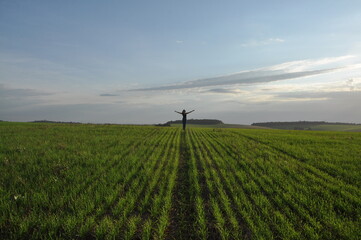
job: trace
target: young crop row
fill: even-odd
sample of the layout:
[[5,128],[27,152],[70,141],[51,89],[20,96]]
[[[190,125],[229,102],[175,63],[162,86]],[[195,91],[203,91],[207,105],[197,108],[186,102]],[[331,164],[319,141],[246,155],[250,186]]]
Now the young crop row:
[[[275,149],[310,165],[331,176],[335,176],[348,184],[356,186],[356,187],[361,185],[361,175],[359,174],[361,170],[361,165],[356,163],[360,160],[361,152],[360,144],[361,140],[361,136],[359,133],[341,132],[316,132],[294,131],[248,131],[242,131],[242,135],[254,141],[265,144]],[[235,134],[240,134],[240,132],[234,131]]]
[[108,239],[332,239],[358,239],[361,215],[361,193],[359,181],[361,134],[313,133],[292,131],[249,130],[231,129],[191,128],[184,132],[179,128],[161,128],[140,126],[45,124],[12,124],[0,123],[0,239],[47,239],[51,238]]
[[39,124],[17,129],[1,129],[3,138],[0,139],[2,165],[0,211],[1,209],[0,233],[3,238],[25,239],[54,238],[108,238],[129,239],[134,237],[148,239],[152,236],[160,239],[164,238],[166,228],[169,224],[169,214],[172,202],[172,192],[177,174],[179,154],[179,131],[175,129],[161,129],[145,127],[123,127],[71,126],[43,125]]
[[[360,189],[328,174],[278,149],[245,136],[243,131],[236,130],[232,131],[225,130],[192,129],[189,133],[192,147],[191,151],[194,160],[199,162],[198,171],[192,176],[201,176],[196,179],[199,183],[204,182],[203,197],[199,201],[204,204],[196,209],[207,209],[210,211],[204,215],[201,210],[197,212],[199,236],[208,236],[237,239],[242,238],[254,238],[311,239],[326,238],[351,239],[356,238],[360,224],[361,211]],[[205,231],[202,222],[208,223]]]

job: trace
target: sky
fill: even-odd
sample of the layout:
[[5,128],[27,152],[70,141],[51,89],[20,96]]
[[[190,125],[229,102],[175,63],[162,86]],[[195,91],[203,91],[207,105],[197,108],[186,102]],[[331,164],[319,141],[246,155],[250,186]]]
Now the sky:
[[227,123],[250,124],[255,122],[278,121],[323,121],[361,123],[361,0],[323,1],[241,1],[189,0],[119,1],[68,0],[58,1],[36,0],[32,1],[0,0],[0,120],[13,121],[47,120],[92,123],[153,124],[181,118],[173,111],[196,110],[188,117],[198,119],[219,119]]

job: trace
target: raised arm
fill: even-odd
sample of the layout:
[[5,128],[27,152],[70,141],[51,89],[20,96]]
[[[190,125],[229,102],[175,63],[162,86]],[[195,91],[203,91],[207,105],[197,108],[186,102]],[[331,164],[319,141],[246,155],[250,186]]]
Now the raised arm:
[[194,112],[196,110],[193,110],[186,113],[187,114]]
[[183,114],[181,112],[175,111],[176,113]]

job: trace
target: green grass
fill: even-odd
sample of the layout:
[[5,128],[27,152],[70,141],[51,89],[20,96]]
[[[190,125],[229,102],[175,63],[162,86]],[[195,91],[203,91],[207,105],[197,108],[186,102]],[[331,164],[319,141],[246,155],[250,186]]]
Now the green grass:
[[[328,123],[326,124],[322,124],[315,122],[279,122],[281,123],[277,123],[273,124],[271,123],[264,125],[267,126],[273,129],[292,130],[319,131],[338,131],[357,132],[361,132],[361,125],[359,124],[348,124],[336,123],[332,124]],[[255,127],[257,126],[253,126],[251,127]]]
[[312,127],[312,130],[323,131],[346,131],[357,132],[361,132],[361,125],[348,125],[336,124],[332,125],[328,124],[330,125],[316,125]]
[[[357,132],[361,132],[361,125],[337,124],[322,124],[320,125],[314,125],[310,126],[310,129],[306,128],[305,129],[305,130],[320,131],[336,131]],[[249,125],[233,124],[217,124],[213,125],[199,124],[187,124],[187,128],[227,128],[248,129],[269,129],[271,128],[256,126]],[[294,130],[295,127],[297,127],[297,123],[296,125],[286,126],[280,126],[279,130],[280,129],[287,130]],[[178,127],[178,128],[182,127],[182,124],[171,124],[172,127]]]
[[192,126],[184,132],[178,127],[164,127],[75,124],[17,123],[0,122],[0,239],[202,239],[360,239],[361,217],[361,133],[354,132],[302,131],[252,129],[199,128]]

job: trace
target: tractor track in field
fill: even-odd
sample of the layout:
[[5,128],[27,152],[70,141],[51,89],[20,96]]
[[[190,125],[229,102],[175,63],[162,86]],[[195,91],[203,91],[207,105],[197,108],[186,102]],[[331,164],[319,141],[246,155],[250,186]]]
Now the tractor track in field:
[[187,143],[186,142],[186,136],[187,132],[184,131],[181,133],[180,146],[179,164],[178,166],[176,183],[173,190],[173,204],[170,215],[171,217],[170,224],[167,232],[168,238],[166,239],[196,239],[194,228],[195,217],[194,200],[191,195],[191,185],[189,173],[190,165],[190,155]]

